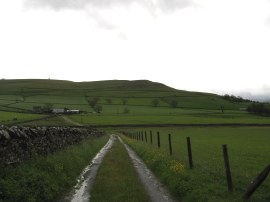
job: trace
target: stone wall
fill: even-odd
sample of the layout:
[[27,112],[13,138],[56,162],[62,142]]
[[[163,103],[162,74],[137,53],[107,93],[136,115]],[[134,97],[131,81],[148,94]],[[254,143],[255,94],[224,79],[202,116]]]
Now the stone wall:
[[0,164],[15,164],[31,158],[36,155],[45,155],[52,152],[62,149],[70,145],[76,144],[87,138],[101,136],[105,133],[94,129],[63,127],[37,127],[33,128],[29,127],[14,126],[10,127],[4,126],[0,126]]

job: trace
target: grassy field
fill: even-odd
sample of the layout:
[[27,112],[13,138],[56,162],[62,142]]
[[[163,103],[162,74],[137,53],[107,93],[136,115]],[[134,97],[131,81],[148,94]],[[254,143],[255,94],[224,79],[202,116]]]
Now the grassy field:
[[[76,82],[53,80],[0,80],[0,124],[16,124],[21,121],[33,120],[22,124],[35,126],[42,125],[54,126],[59,125],[73,125],[77,123],[87,126],[95,125],[99,126],[108,125],[126,125],[130,124],[137,125],[195,124],[270,124],[270,117],[252,114],[242,110],[249,106],[251,102],[228,101],[222,96],[208,93],[192,92],[174,89],[159,83],[144,80],[136,81],[123,81],[119,80],[92,82]],[[154,135],[159,129],[161,136],[161,148],[157,149],[155,138],[152,146],[147,143],[137,143],[133,141],[129,142],[144,159],[149,166],[181,201],[239,201],[249,183],[269,162],[269,157],[270,127],[166,127],[160,128],[147,128],[148,133],[151,129]],[[58,116],[48,119],[32,121],[48,115],[34,114],[32,110],[34,106],[44,106],[48,104],[53,104],[53,108],[61,108],[78,109],[86,113],[68,116],[69,122]],[[228,144],[233,178],[234,192],[229,194],[226,190],[226,183],[221,148],[222,144]],[[252,201],[270,201],[269,188],[270,190],[269,178],[252,197]],[[186,140],[187,135],[191,137],[193,149],[194,161],[195,166],[193,170],[188,169],[187,161]],[[99,98],[98,104],[102,107],[101,113],[95,113],[88,101],[94,98]],[[168,151],[167,133],[172,134],[173,146],[173,156],[169,158]],[[11,178],[10,185],[15,191],[18,187],[11,183],[16,178]],[[27,173],[27,166],[17,173]],[[157,106],[153,106],[153,100],[158,100]],[[177,102],[177,106],[172,106],[172,102]],[[146,130],[137,127],[136,131]],[[32,177],[35,179],[39,179],[39,175]],[[17,197],[16,193],[9,192]],[[224,112],[220,109],[222,105]],[[152,159],[157,159],[157,163]],[[28,176],[21,178],[24,180]],[[23,186],[20,182],[18,186]],[[43,176],[48,174],[39,174]],[[51,197],[49,193],[47,197]]]
[[[173,193],[182,201],[241,201],[241,198],[250,182],[269,164],[269,157],[270,127],[182,127],[170,128],[164,127],[160,128],[135,129],[132,131],[147,131],[148,139],[148,143],[144,142],[128,141],[131,145],[144,159],[148,165],[170,188]],[[162,158],[167,158],[175,160],[183,165],[185,169],[179,175],[176,181],[172,173],[157,164],[160,163],[150,161],[157,155],[166,155]],[[234,189],[233,193],[228,193],[227,188],[222,150],[222,144],[227,144],[228,146]],[[251,201],[261,202],[270,200],[270,196],[269,192],[270,186],[270,180],[269,177],[253,196]],[[187,136],[191,137],[194,165],[194,169],[190,170],[188,165],[186,139]],[[169,132],[172,137],[172,147],[173,153],[172,157],[169,156],[168,137]],[[161,141],[161,148],[157,149],[157,131],[160,131]],[[153,145],[149,140],[149,131],[151,130],[153,134]]]
[[[103,125],[132,124],[153,124],[210,123],[270,123],[270,119],[267,117],[257,116],[240,110],[240,108],[245,108],[251,103],[247,102],[233,102],[226,100],[222,97],[214,94],[184,91],[171,88],[162,84],[143,80],[137,81],[123,81],[119,80],[92,82],[76,82],[53,80],[0,80],[0,116],[4,112],[27,112],[22,115],[29,117],[34,106],[44,106],[49,103],[53,105],[53,108],[61,108],[78,109],[87,113],[70,117],[73,121],[89,125]],[[102,106],[102,110],[100,114],[96,114],[93,109],[89,106],[88,101],[96,97],[99,99],[98,104]],[[177,102],[177,106],[173,108],[170,104],[174,101]],[[158,101],[156,108],[153,104],[153,99]],[[224,108],[224,114],[221,110],[222,105]],[[122,100],[126,100],[125,105]],[[41,121],[36,124],[42,124]]]
[[14,112],[10,112],[0,111],[0,124],[10,124],[22,121],[32,120],[37,119],[39,119],[46,116],[47,115],[34,114],[20,113]]
[[109,138],[106,136],[94,139],[89,139],[78,145],[71,146],[61,151],[56,152],[47,156],[39,156],[27,162],[25,162],[15,167],[0,167],[0,202],[16,202],[27,201],[31,202],[40,201],[57,201],[70,192],[72,188],[77,182],[77,178],[83,169],[89,164],[91,160],[106,142]]
[[161,124],[159,125],[166,124],[222,124],[226,123],[227,124],[231,123],[236,124],[236,123],[245,124],[252,124],[256,123],[265,124],[270,124],[270,118],[266,117],[259,116],[239,111],[229,111],[224,114],[218,111],[210,110],[207,111],[203,110],[184,110],[180,109],[176,109],[174,113],[172,109],[168,109],[166,114],[166,109],[162,112],[158,113],[158,112],[149,113],[151,109],[148,112],[146,107],[144,107],[146,111],[142,112],[138,111],[133,113],[127,114],[96,114],[78,115],[74,115],[69,118],[74,119],[72,120],[82,123],[86,125],[106,125],[129,124]]
[[109,152],[105,157],[101,165],[96,178],[91,195],[91,201],[95,202],[104,201],[126,201],[135,202],[139,201],[141,202],[145,201],[145,202],[149,201],[148,195],[146,193],[141,183],[129,157],[122,143],[117,139],[112,148]]

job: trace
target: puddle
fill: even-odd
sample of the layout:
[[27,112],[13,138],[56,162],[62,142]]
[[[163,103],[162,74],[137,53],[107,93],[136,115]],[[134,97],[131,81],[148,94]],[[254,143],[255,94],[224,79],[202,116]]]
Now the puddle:
[[109,151],[113,144],[116,139],[115,135],[111,135],[109,140],[106,144],[97,154],[92,160],[90,164],[83,170],[81,174],[77,180],[78,182],[76,186],[75,185],[74,190],[71,195],[67,197],[61,202],[89,202],[90,200],[90,192],[93,186],[97,173],[97,171],[104,157],[108,151]]
[[156,202],[173,202],[175,201],[171,196],[167,190],[157,179],[154,175],[147,167],[137,154],[127,145],[124,143],[120,137],[118,137],[121,143],[123,143],[129,155],[138,174],[141,181],[150,197],[151,201]]

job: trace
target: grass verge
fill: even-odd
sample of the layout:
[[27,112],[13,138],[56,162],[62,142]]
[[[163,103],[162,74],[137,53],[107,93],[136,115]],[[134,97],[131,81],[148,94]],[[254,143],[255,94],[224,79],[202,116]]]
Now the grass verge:
[[[269,164],[268,157],[269,149],[268,144],[270,136],[268,127],[210,127],[197,128],[191,127],[173,128],[151,128],[153,135],[153,143],[151,146],[148,130],[148,142],[138,142],[125,138],[125,140],[138,154],[143,159],[147,165],[164,184],[168,186],[173,195],[182,201],[206,201],[214,201],[235,202],[242,201],[242,197],[251,181]],[[228,193],[227,188],[224,165],[221,148],[222,144],[228,144],[230,161],[233,180],[234,192]],[[263,202],[270,201],[269,187],[270,179],[269,176],[259,189],[255,192],[250,201],[255,202]],[[186,139],[187,135],[191,137],[193,154],[194,167],[191,171],[188,167]],[[169,156],[168,145],[168,133],[172,134],[172,141],[173,155]],[[184,166],[181,172],[178,173],[174,171],[173,160]],[[157,148],[156,134],[157,130],[161,132],[161,149]]]
[[185,174],[186,169],[181,162],[171,158],[159,150],[154,148],[148,147],[146,145],[135,142],[135,141],[123,136],[121,136],[128,145],[132,147],[137,154],[143,159],[146,164],[154,173],[160,180],[163,183],[167,185],[170,191],[176,198],[180,200],[184,194],[185,190],[185,187],[181,187],[179,183],[179,181],[185,177],[184,172]]
[[59,199],[71,189],[76,183],[76,179],[79,175],[84,167],[89,164],[90,161],[94,156],[108,140],[108,136],[102,136],[104,137],[93,139],[89,139],[78,145],[71,146],[61,151],[45,156],[39,156],[27,162],[25,162],[13,168],[4,167],[0,167],[0,202],[13,202],[26,201],[30,202],[43,201],[55,201]]
[[141,183],[129,157],[123,145],[117,140],[111,149],[105,157],[99,169],[91,195],[91,201],[95,202],[96,201],[131,201],[149,201],[148,195],[146,193]]

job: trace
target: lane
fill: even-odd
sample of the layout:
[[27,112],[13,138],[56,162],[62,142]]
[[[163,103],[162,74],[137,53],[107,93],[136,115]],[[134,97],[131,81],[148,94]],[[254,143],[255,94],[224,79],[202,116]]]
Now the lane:
[[140,180],[143,186],[151,201],[156,202],[173,202],[175,201],[170,194],[164,185],[160,183],[151,171],[147,167],[137,154],[127,145],[124,143],[120,137],[115,135],[111,135],[109,140],[106,144],[92,160],[90,164],[83,170],[81,174],[77,180],[77,184],[72,192],[66,197],[60,201],[65,202],[87,202],[91,201],[91,192],[95,183],[96,178],[98,170],[104,158],[108,151],[110,151],[114,144],[117,139],[123,144],[128,155],[131,160],[133,165]]
[[92,160],[90,164],[83,170],[81,174],[77,180],[77,184],[71,194],[69,194],[66,198],[61,201],[65,202],[86,202],[90,201],[90,193],[94,183],[97,173],[99,167],[104,157],[111,148],[116,140],[116,136],[112,135],[111,135],[109,140],[106,144],[97,154]]
[[64,120],[64,121],[72,124],[76,126],[83,126],[83,125],[79,123],[72,120],[66,116],[65,115],[61,115],[61,116]]
[[117,201],[123,202],[127,201],[132,202],[149,202],[150,199],[143,185],[140,180],[131,160],[123,144],[117,139],[111,149],[104,158],[102,163],[99,169],[91,194],[91,202],[112,201]]
[[152,202],[173,202],[175,201],[170,194],[164,185],[158,181],[158,180],[154,175],[147,167],[142,160],[129,146],[124,143],[120,137],[118,137],[121,143],[123,143],[130,157],[137,172],[139,177],[143,184],[150,197]]

